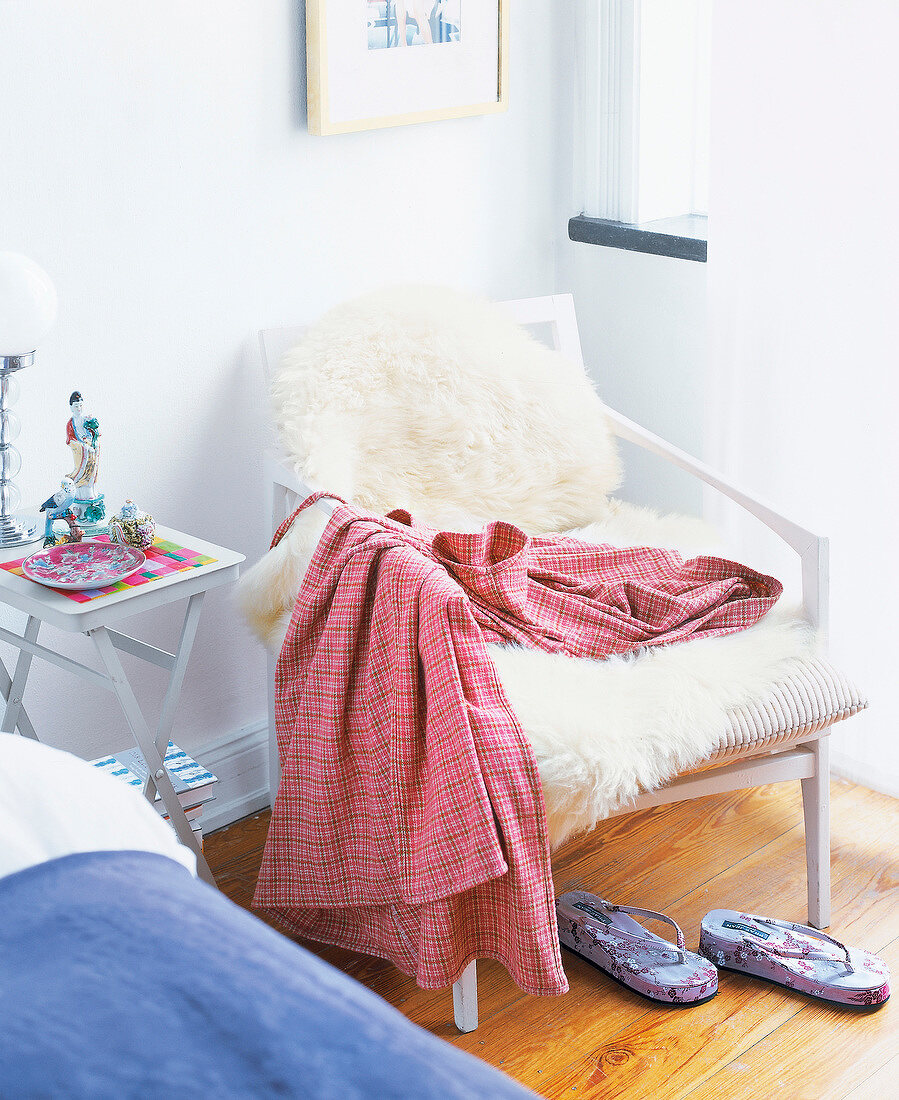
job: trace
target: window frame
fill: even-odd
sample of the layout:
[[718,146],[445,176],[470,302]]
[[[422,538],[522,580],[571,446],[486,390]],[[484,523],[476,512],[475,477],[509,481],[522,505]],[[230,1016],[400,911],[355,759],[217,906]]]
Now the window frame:
[[[707,126],[703,134],[700,98],[708,96],[708,35],[709,0],[693,0],[694,32],[687,31],[689,47],[679,67],[675,58],[666,77],[674,71],[681,102],[678,118],[684,135],[689,135],[690,149],[673,165],[651,164],[651,152],[641,142],[641,118],[658,127],[659,117],[650,115],[664,97],[649,95],[641,62],[645,45],[644,0],[586,0],[578,7],[578,63],[575,160],[576,204],[582,212],[569,222],[569,237],[574,240],[701,261],[707,259],[707,217],[693,210],[697,194],[697,162],[708,152],[696,143],[707,139]],[[653,179],[655,215],[646,217],[647,187],[641,192],[641,172]],[[669,172],[675,182],[668,197],[658,185],[659,172]],[[659,19],[660,8],[652,9],[653,0],[645,0],[651,18]]]

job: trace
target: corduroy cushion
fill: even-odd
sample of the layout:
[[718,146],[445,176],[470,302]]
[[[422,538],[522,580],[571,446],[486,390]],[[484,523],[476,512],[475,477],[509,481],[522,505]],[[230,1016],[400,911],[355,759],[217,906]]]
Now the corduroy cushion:
[[800,742],[820,733],[828,727],[866,708],[868,703],[856,685],[824,658],[814,657],[801,662],[794,672],[756,700],[730,711],[728,726],[722,732],[720,744],[703,765]]

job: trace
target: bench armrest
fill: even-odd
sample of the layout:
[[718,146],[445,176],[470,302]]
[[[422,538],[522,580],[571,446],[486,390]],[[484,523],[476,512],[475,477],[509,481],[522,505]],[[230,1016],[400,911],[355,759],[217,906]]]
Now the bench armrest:
[[826,640],[828,625],[829,601],[829,540],[800,525],[757,497],[736,486],[707,464],[697,459],[614,410],[606,407],[606,416],[612,429],[617,436],[657,455],[720,492],[759,520],[799,555],[801,563],[803,610],[811,626]]

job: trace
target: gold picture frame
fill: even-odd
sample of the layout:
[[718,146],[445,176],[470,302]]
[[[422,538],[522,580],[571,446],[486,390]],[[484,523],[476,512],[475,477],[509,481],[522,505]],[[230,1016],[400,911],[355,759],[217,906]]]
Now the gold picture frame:
[[[459,118],[502,112],[508,108],[509,0],[455,0],[463,13],[456,39],[435,43],[428,28],[428,43],[419,42],[416,49],[385,49],[373,47],[373,21],[365,15],[376,0],[306,0],[307,126],[312,135],[333,135],[445,119]],[[426,106],[420,102],[410,110],[390,110],[365,116],[368,103],[378,103],[377,88],[367,95],[366,58],[377,61],[378,79],[386,101],[394,103],[410,83],[408,60],[418,61],[422,85],[431,79],[435,58],[440,60],[447,86],[452,83],[452,65],[457,57],[462,65],[463,53],[451,54],[446,44],[458,51],[464,39],[466,4],[492,34],[492,19],[495,11],[495,72],[491,37],[489,54],[482,48],[474,64],[468,57],[463,75],[486,94],[495,86],[495,100],[476,95],[477,101]],[[398,46],[399,28],[396,4],[421,12],[423,3],[429,12],[442,11],[447,0],[380,0],[378,6],[383,14],[379,30],[388,36],[377,45]],[[403,23],[412,27],[412,40],[408,39],[404,25],[403,41],[415,45],[417,23],[411,9],[408,17],[403,11]],[[358,11],[359,35],[352,24],[347,35],[347,17]],[[389,65],[395,62],[397,86],[391,94]],[[342,31],[336,48],[333,30]],[[427,89],[419,89],[418,98],[427,97]],[[465,79],[457,81],[464,97]],[[348,81],[354,86],[350,96],[346,94]],[[359,106],[354,110],[352,100],[355,94]],[[440,89],[435,89],[435,99],[441,99]],[[343,107],[334,107],[338,98]]]

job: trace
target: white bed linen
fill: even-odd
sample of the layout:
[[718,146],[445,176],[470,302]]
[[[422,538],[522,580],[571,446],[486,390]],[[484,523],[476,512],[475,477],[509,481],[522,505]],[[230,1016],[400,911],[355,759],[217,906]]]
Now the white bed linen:
[[196,875],[196,856],[178,841],[175,832],[138,792],[75,756],[17,735],[0,733],[0,878],[43,861],[78,852],[118,850],[143,850],[167,855]]

